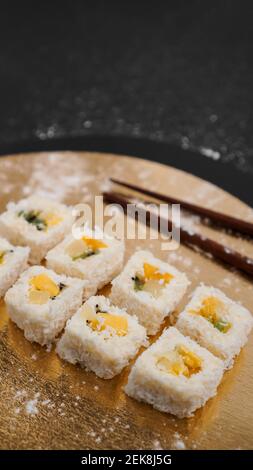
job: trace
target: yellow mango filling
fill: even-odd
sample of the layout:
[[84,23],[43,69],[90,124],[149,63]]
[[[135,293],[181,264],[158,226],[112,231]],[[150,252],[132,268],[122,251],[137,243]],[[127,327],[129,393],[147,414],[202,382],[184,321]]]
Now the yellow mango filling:
[[83,237],[79,240],[75,240],[66,248],[65,252],[71,257],[73,261],[80,259],[85,259],[85,258],[98,253],[100,249],[106,248],[109,246],[104,243],[104,242],[100,240],[87,237]]
[[144,263],[143,268],[144,274],[138,274],[132,278],[134,282],[134,290],[138,291],[142,290],[148,292],[156,298],[160,296],[162,289],[175,277],[169,273],[160,273],[159,268],[148,263]]
[[202,300],[201,306],[199,310],[190,309],[190,313],[199,315],[205,318],[217,329],[223,333],[225,333],[232,327],[231,323],[223,319],[222,318],[226,310],[225,306],[221,300],[213,296],[211,296]]
[[91,323],[91,325],[92,329],[98,331],[113,330],[117,336],[124,336],[127,334],[128,330],[128,324],[127,319],[119,315],[113,315],[109,313],[98,313],[96,317]]
[[84,310],[82,315],[84,319],[92,329],[94,331],[100,332],[107,331],[112,335],[115,334],[118,336],[125,336],[128,332],[128,322],[126,318],[120,315],[114,315],[107,312],[95,312],[91,306],[87,305]]
[[4,263],[4,257],[6,253],[5,251],[0,251],[0,265]]
[[8,249],[10,250],[0,250],[0,265],[5,263],[5,256],[9,253],[13,253],[14,250],[12,249]]
[[40,274],[31,278],[29,282],[30,287],[29,292],[29,302],[37,304],[42,304],[46,303],[50,299],[55,298],[60,292],[64,286],[61,283],[59,287],[50,277],[45,274]]
[[143,267],[144,271],[144,275],[145,281],[152,280],[159,280],[157,281],[163,280],[165,284],[169,283],[173,278],[174,277],[172,274],[168,273],[161,273],[157,267],[152,265],[148,263],[144,263]]
[[92,249],[95,250],[103,248],[107,248],[108,246],[108,245],[104,243],[104,242],[100,240],[87,237],[83,237],[82,239],[87,246]]
[[53,227],[53,226],[57,225],[63,220],[62,217],[60,217],[53,213],[44,213],[46,214],[42,214],[42,217],[45,222],[47,226],[47,228]]
[[27,223],[31,224],[31,225],[35,226],[38,231],[47,231],[47,229],[52,227],[60,223],[63,219],[55,214],[37,210],[33,210],[25,211],[22,210],[18,212],[17,216],[25,219]]
[[169,353],[159,358],[157,362],[157,366],[161,371],[169,373],[176,376],[183,375],[188,378],[192,375],[197,373],[201,370],[202,364],[202,359],[183,345],[178,345]]

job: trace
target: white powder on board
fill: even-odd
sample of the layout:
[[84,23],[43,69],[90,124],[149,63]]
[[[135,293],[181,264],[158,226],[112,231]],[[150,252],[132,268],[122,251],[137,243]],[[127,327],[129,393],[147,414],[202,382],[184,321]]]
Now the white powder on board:
[[51,404],[50,403],[50,399],[45,399],[47,400],[43,400],[41,404],[44,406]]
[[33,398],[35,399],[29,400],[27,401],[25,405],[26,413],[30,415],[33,415],[38,414],[38,407],[37,409],[38,402],[38,398]]
[[[152,169],[150,168],[146,168],[144,169],[139,171],[138,175],[138,179],[141,180],[145,180],[149,178],[152,174]],[[153,189],[149,188],[150,189],[152,190]]]
[[47,197],[61,201],[70,194],[77,191],[77,190],[82,193],[87,191],[87,184],[94,180],[94,175],[85,171],[85,162],[83,159],[80,164],[80,159],[73,153],[69,152],[70,158],[66,158],[66,155],[56,152],[52,153],[49,153],[46,161],[42,158],[35,159],[32,167],[32,171],[27,183],[23,188],[23,195],[28,196],[31,194],[36,194],[42,196]]
[[176,432],[174,435],[173,443],[172,444],[172,448],[178,450],[185,450],[186,448],[186,446],[183,440],[180,436],[179,433]]
[[153,449],[156,450],[163,450],[163,449],[159,440],[157,438],[153,443]]
[[198,226],[199,225],[201,220],[199,216],[190,214],[190,213],[181,211],[180,215],[180,219],[181,227],[186,230],[191,230],[196,231]]
[[17,399],[21,399],[27,395],[27,392],[24,390],[18,390],[16,393],[14,398]]
[[191,268],[192,264],[192,259],[189,257],[188,257],[181,255],[175,251],[170,253],[169,252],[168,258],[168,262],[178,262],[182,264],[186,268]]
[[29,394],[28,391],[24,390],[18,390],[15,395],[13,399],[17,401],[18,406],[14,408],[14,413],[16,414],[20,414],[21,412],[25,412],[27,414],[31,416],[36,416],[39,412],[39,406],[47,407],[49,409],[55,408],[55,404],[50,401],[52,400],[48,399],[40,400],[40,392],[36,392],[32,397],[30,396],[29,398]]

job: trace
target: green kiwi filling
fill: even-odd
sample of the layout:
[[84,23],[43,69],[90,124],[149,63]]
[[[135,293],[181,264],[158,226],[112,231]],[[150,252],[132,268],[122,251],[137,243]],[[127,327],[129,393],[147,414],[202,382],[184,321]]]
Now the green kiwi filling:
[[37,229],[38,231],[42,231],[46,229],[47,227],[47,223],[41,218],[40,217],[40,211],[33,211],[33,210],[25,212],[26,211],[21,210],[18,214],[18,217],[22,217],[30,224],[34,225]]
[[145,284],[145,280],[140,278],[137,276],[133,277],[132,278],[134,285],[134,289],[135,291],[139,291],[143,290]]
[[100,251],[98,250],[93,250],[89,248],[88,249],[79,255],[72,257],[72,261],[75,261],[79,259],[86,259],[86,258],[96,254]]

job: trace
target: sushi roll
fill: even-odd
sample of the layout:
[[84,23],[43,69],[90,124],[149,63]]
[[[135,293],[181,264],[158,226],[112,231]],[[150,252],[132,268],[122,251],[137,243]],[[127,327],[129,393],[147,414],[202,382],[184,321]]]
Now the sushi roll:
[[9,203],[5,212],[0,215],[0,235],[9,240],[13,245],[22,246],[28,246],[30,249],[29,263],[33,264],[39,264],[49,250],[62,240],[71,229],[73,221],[70,208],[64,205],[54,201],[37,196],[33,196],[21,200],[17,203]]
[[185,274],[180,272],[174,267],[154,257],[151,252],[145,251],[137,251],[130,259],[122,272],[117,278],[112,281],[112,288],[110,297],[112,302],[120,307],[125,307],[129,314],[134,314],[138,316],[139,321],[147,330],[148,335],[153,335],[158,331],[165,317],[170,314],[182,298],[188,286],[189,282]]
[[84,299],[96,294],[98,289],[109,283],[120,271],[122,268],[124,256],[124,242],[108,236],[104,232],[99,234],[86,229],[85,235],[81,239],[76,239],[71,235],[67,236],[64,240],[47,254],[46,259],[46,266],[58,273],[83,279],[85,279],[87,282],[84,292]]
[[109,299],[102,296],[93,296],[87,301],[67,323],[64,334],[59,341],[56,350],[60,357],[73,364],[78,363],[82,366],[94,372],[98,376],[105,379],[109,379],[120,373],[123,369],[136,354],[142,345],[147,345],[146,330],[138,322],[137,318],[129,315],[124,311],[110,304]]
[[40,266],[32,266],[25,271],[13,287],[8,290],[5,296],[5,300],[10,318],[23,330],[26,338],[31,341],[34,341],[42,345],[47,345],[54,341],[57,336],[64,327],[66,322],[79,307],[82,302],[83,281],[76,279],[58,275],[52,271]]
[[239,304],[231,300],[221,291],[213,287],[208,287],[201,284],[194,292],[190,301],[183,312],[179,316],[176,326],[182,333],[188,335],[224,361],[227,368],[232,367],[234,357],[238,354],[247,341],[248,336],[253,326],[253,319],[249,311]]
[[127,385],[125,387],[125,392],[131,397],[150,404],[155,408],[163,412],[170,413],[180,418],[192,416],[193,412],[204,405],[208,399],[216,395],[218,386],[223,376],[224,366],[223,362],[208,351],[189,338],[183,336],[175,327],[171,327],[164,331],[161,337],[139,356],[130,373]]
[[15,283],[19,276],[27,267],[27,263],[30,251],[28,247],[16,247],[10,244],[7,240],[0,237],[0,298],[3,297],[7,290]]

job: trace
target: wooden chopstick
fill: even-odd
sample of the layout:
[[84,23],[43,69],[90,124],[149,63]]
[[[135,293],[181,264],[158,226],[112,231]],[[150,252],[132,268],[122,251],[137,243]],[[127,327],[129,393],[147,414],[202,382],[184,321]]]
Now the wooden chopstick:
[[121,181],[114,178],[110,178],[111,181],[123,187],[134,190],[138,192],[171,204],[180,204],[182,208],[206,218],[207,218],[221,226],[247,235],[253,236],[253,223],[248,222],[225,214],[218,212],[212,210],[208,208],[199,206],[185,201],[145,189],[130,183],[126,183]]
[[[253,274],[253,259],[242,255],[235,250],[228,247],[197,233],[180,228],[180,234],[181,240],[184,244],[193,249],[198,248],[210,254],[215,258],[228,264],[233,267],[242,271],[252,276]],[[105,200],[110,203],[121,205],[125,213],[127,213],[127,208],[128,204],[135,204],[139,212],[146,215],[146,222],[149,227],[152,221],[151,212],[138,205],[123,195],[113,192],[104,192],[103,195]],[[158,229],[160,233],[162,232],[161,228],[163,224],[167,224],[168,230],[172,230],[172,221],[158,216],[158,223],[159,221]],[[134,217],[138,217],[137,212]]]

